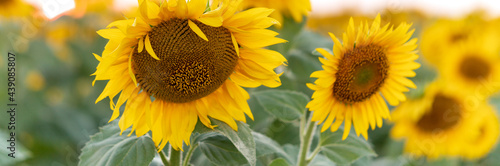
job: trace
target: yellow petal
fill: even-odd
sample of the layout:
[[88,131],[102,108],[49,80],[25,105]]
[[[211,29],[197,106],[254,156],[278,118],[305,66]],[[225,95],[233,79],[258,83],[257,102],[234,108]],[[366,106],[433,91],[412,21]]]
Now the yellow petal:
[[157,60],[160,60],[153,50],[152,46],[151,45],[150,38],[149,40],[149,35],[146,35],[145,44],[146,49],[149,54],[154,58]]
[[197,25],[190,20],[188,20],[188,24],[191,30],[192,30],[200,37],[206,41],[208,41],[208,38],[206,36]]
[[144,45],[143,37],[140,37],[138,45],[138,52],[141,53],[143,51]]
[[188,3],[188,18],[197,18],[201,16],[204,12],[206,8],[208,1],[209,0],[190,0]]
[[128,67],[128,71],[131,78],[134,83],[134,84],[137,88],[138,85],[136,80],[135,75],[132,70],[132,61],[131,63],[132,59],[133,51],[131,51],[131,53],[129,57]]
[[239,58],[240,55],[239,48],[239,46],[233,34],[231,32],[231,37],[233,44],[234,47]]

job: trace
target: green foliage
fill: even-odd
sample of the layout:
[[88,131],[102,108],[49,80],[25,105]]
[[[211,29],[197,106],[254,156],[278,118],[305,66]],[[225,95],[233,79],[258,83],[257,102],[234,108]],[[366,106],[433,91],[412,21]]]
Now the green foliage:
[[288,166],[290,165],[286,160],[282,158],[279,158],[274,160],[268,165],[271,166]]
[[342,141],[343,129],[339,129],[335,132],[322,132],[320,136],[320,140],[321,152],[328,158],[334,162],[338,164],[350,164],[359,159],[366,156],[376,156],[376,153],[372,150],[370,144],[362,138],[355,136],[351,134],[344,140]]
[[252,96],[256,98],[264,110],[273,115],[277,118],[284,121],[292,121],[300,118],[304,114],[305,106],[309,102],[309,98],[304,94],[299,92],[280,90],[268,90],[262,91],[252,93]]
[[151,138],[147,135],[139,137],[135,136],[126,136],[125,134],[130,133],[131,129],[124,130],[124,135],[120,135],[120,130],[117,123],[110,123],[100,129],[100,132],[92,136],[90,140],[82,150],[80,157],[80,161],[78,165],[85,166],[115,165],[147,166],[154,158],[156,151],[155,145]]
[[240,165],[244,164],[248,162],[246,158],[242,155],[229,139],[221,135],[217,135],[206,139],[198,143],[200,149],[213,164],[218,165]]

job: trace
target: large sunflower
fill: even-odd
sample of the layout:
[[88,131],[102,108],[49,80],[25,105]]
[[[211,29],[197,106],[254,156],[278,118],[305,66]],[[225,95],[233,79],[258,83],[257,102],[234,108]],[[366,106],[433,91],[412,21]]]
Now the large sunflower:
[[488,42],[487,37],[475,36],[467,41],[460,44],[453,49],[449,49],[442,57],[443,63],[438,67],[440,76],[446,81],[454,84],[459,87],[462,91],[465,91],[477,100],[485,100],[486,98],[500,90],[500,56],[498,56],[498,50],[497,43]]
[[30,14],[30,12],[34,10],[34,8],[29,4],[28,4],[21,0],[0,0],[0,17],[3,16],[7,17],[18,16],[26,16]]
[[[286,41],[275,37],[277,33],[266,28],[278,22],[267,16],[273,12],[273,9],[257,8],[235,13],[241,0],[233,1],[226,0],[212,2],[210,8],[206,11],[207,0],[172,0],[159,2],[146,0],[140,0],[136,18],[112,22],[107,29],[99,30],[98,34],[109,40],[101,57],[94,54],[100,62],[95,73],[95,80],[110,80],[96,102],[109,96],[111,107],[114,111],[110,121],[115,119],[120,115],[119,107],[127,101],[119,126],[122,131],[131,126],[136,135],[140,136],[151,130],[153,139],[160,151],[169,142],[174,149],[182,148],[183,140],[188,146],[190,136],[198,119],[207,127],[213,128],[209,116],[222,121],[237,131],[236,120],[245,122],[245,114],[253,120],[253,116],[246,101],[250,96],[242,87],[256,87],[261,85],[276,87],[281,85],[279,75],[274,72],[274,68],[283,64],[286,60],[280,53],[261,48]],[[112,101],[120,91],[121,93],[116,103]]]
[[311,7],[310,0],[245,0],[242,4],[243,8],[256,7],[263,7],[267,8],[276,9],[276,11],[271,14],[271,17],[276,19],[280,22],[282,22],[284,18],[284,16],[290,16],[297,22],[302,22],[303,20],[303,16],[307,16],[311,10]]
[[[485,153],[494,143],[490,140],[494,138],[495,131],[491,132],[495,127],[495,125],[480,130],[479,123],[485,119],[485,113],[491,112],[492,108],[483,101],[472,104],[467,98],[467,94],[454,88],[450,88],[451,84],[433,83],[427,87],[424,96],[420,99],[407,101],[395,109],[392,115],[392,119],[395,124],[391,132],[391,137],[399,139],[406,138],[405,149],[406,152],[419,156],[426,156],[433,159],[442,156],[456,156],[465,154],[472,156]],[[481,151],[470,150],[472,145],[481,140],[489,140],[481,146]],[[483,121],[488,124],[495,123],[494,121],[487,122]],[[480,132],[488,132],[482,136]],[[498,134],[498,127],[496,132]]]
[[400,101],[407,100],[403,92],[408,91],[407,87],[416,88],[415,84],[405,77],[415,77],[413,70],[421,66],[413,60],[419,58],[415,51],[417,39],[410,39],[414,30],[408,31],[411,25],[402,22],[395,30],[388,24],[380,28],[380,15],[378,15],[371,26],[366,23],[361,23],[357,28],[351,19],[346,33],[343,34],[343,44],[331,32],[330,34],[334,42],[333,55],[324,49],[316,49],[325,57],[320,59],[324,70],[312,73],[311,77],[319,78],[312,84],[307,84],[310,89],[314,90],[313,99],[307,106],[313,112],[312,121],[324,122],[322,132],[331,127],[331,131],[336,131],[343,122],[345,127],[343,138],[345,140],[353,124],[357,135],[361,134],[368,139],[367,131],[370,125],[373,130],[376,126],[381,127],[383,122],[382,118],[386,119],[390,117],[388,108],[382,96],[393,106],[398,105]]

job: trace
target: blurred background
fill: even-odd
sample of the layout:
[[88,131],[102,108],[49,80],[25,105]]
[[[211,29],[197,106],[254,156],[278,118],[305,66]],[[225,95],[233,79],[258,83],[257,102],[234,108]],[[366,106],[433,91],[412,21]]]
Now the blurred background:
[[[126,18],[137,7],[137,0],[8,0],[0,2],[0,73],[1,77],[0,88],[0,103],[2,110],[7,109],[8,97],[7,92],[7,52],[16,53],[16,92],[15,96],[18,110],[16,116],[16,156],[14,160],[6,157],[8,151],[4,149],[9,132],[7,125],[10,117],[3,110],[0,117],[0,165],[77,165],[80,151],[91,135],[99,131],[98,127],[107,124],[112,112],[107,99],[95,104],[95,100],[107,82],[99,81],[92,87],[94,77],[90,77],[99,63],[91,53],[101,54],[107,41],[98,35],[96,31],[104,28],[113,21]],[[433,47],[427,57],[421,43],[424,34],[432,29],[449,28],[442,31],[456,31],[466,34],[473,34],[466,29],[484,30],[489,29],[500,29],[500,2],[492,0],[468,0],[458,1],[444,0],[438,1],[426,0],[311,0],[312,10],[305,22],[282,25],[292,27],[280,36],[290,41],[286,46],[275,48],[284,54],[289,61],[282,79],[284,85],[279,88],[302,91],[310,96],[313,92],[304,85],[313,81],[309,76],[314,71],[322,69],[314,49],[320,47],[331,49],[333,43],[328,36],[328,31],[340,36],[348,25],[349,18],[353,17],[356,21],[367,20],[371,21],[377,14],[381,14],[383,24],[390,23],[397,25],[402,22],[412,23],[415,30],[414,37],[419,39],[419,53],[420,57],[417,61],[422,64],[413,80],[419,88],[406,93],[410,98],[422,95],[425,86],[434,80],[438,74],[437,68],[433,60],[424,58],[434,56]],[[470,161],[454,158],[446,158],[434,161],[409,157],[403,153],[403,142],[391,139],[389,135],[392,125],[385,122],[383,127],[370,131],[370,141],[379,156],[368,161],[375,165],[420,165],[424,164],[447,165],[498,165],[500,152],[499,147],[493,147],[488,155],[478,160]],[[249,123],[254,130],[263,133],[272,138],[282,145],[299,143],[298,123],[281,122],[261,110],[254,99],[250,99],[249,103],[255,116],[255,121]],[[498,115],[500,107],[500,96],[494,93],[488,100],[496,109]],[[446,36],[439,36],[442,40],[429,39],[429,42],[444,43]],[[500,38],[495,31],[488,31],[486,35]],[[493,38],[489,43],[497,44]],[[498,51],[495,56],[500,56]]]

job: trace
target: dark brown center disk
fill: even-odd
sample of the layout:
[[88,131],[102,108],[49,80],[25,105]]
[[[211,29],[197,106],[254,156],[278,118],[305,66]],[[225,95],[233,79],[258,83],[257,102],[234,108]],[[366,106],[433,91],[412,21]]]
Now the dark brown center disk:
[[7,5],[12,2],[14,1],[10,0],[0,0],[0,5]]
[[464,40],[468,38],[468,33],[462,32],[458,32],[454,34],[450,37],[451,44],[452,43],[457,43]]
[[428,112],[421,117],[417,123],[417,125],[422,131],[431,132],[448,129],[456,125],[459,121],[461,117],[461,106],[459,102],[453,98],[439,94],[437,94],[434,98],[432,106]]
[[231,39],[231,33],[225,27],[211,27],[197,21],[192,20],[204,33],[207,37],[208,41],[204,40],[195,33],[188,25],[188,19],[171,19],[171,20],[163,22],[153,28],[149,33],[151,44],[154,51],[161,60],[157,60],[150,56],[145,49],[141,53],[135,52],[132,57],[132,63],[136,78],[141,88],[156,98],[167,102],[182,103],[193,101],[206,96],[218,89],[228,78],[233,71],[237,63],[238,57]]
[[376,93],[383,84],[385,79],[386,79],[389,67],[387,58],[383,48],[375,45],[367,45],[365,46],[360,46],[356,47],[352,50],[345,53],[343,58],[340,60],[337,73],[335,74],[336,80],[333,87],[333,94],[336,99],[347,104],[352,104],[366,100],[372,95]]
[[459,71],[462,75],[468,79],[473,80],[478,80],[483,79],[488,77],[491,71],[489,63],[482,59],[476,56],[469,56],[465,58],[464,58],[459,67]]

